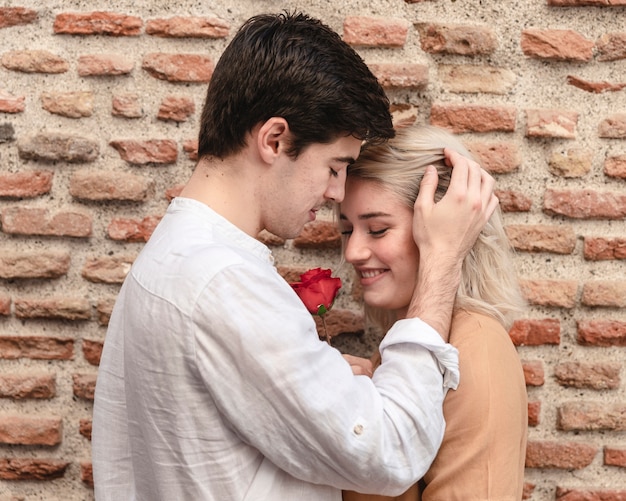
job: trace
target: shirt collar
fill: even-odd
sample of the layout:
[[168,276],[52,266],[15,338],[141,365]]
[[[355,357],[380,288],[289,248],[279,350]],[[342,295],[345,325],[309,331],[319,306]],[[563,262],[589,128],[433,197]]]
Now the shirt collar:
[[273,265],[274,263],[274,258],[269,248],[258,240],[252,237],[205,204],[194,199],[182,197],[176,197],[171,201],[168,211],[185,210],[190,210],[199,215],[206,224],[226,239],[230,241],[235,245],[249,252],[259,258]]

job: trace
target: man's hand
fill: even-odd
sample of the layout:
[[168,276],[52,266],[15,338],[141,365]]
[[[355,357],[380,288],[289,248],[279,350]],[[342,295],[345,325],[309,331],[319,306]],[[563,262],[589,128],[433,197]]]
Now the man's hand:
[[416,288],[408,312],[408,317],[418,317],[428,323],[442,335],[443,339],[447,341],[452,309],[460,280],[461,268],[464,259],[474,244],[480,232],[498,206],[498,199],[493,193],[495,180],[475,162],[452,150],[444,150],[447,163],[453,166],[450,185],[444,197],[438,202],[433,202],[438,180],[438,176],[434,167],[429,167],[423,178],[414,208],[413,235],[420,252],[420,261]]
[[347,354],[343,354],[344,359],[348,362],[351,368],[354,375],[363,375],[367,376],[371,378],[373,373],[373,369],[372,362],[368,359],[363,358],[354,356]]
[[462,262],[465,257],[474,244],[478,235],[498,205],[498,200],[493,193],[495,180],[475,162],[450,149],[444,150],[448,164],[453,166],[450,185],[444,197],[438,202],[434,203],[434,196],[438,181],[438,177],[434,168],[426,173],[420,187],[419,193],[414,207],[415,211],[413,232],[415,240],[422,254],[426,254],[428,258],[442,256],[453,261]]

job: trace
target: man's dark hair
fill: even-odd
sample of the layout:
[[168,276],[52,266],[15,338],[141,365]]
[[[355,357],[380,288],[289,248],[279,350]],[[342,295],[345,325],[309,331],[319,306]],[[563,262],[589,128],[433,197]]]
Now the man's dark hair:
[[200,158],[207,155],[223,158],[239,151],[245,146],[245,136],[258,124],[272,117],[282,117],[288,122],[292,138],[289,153],[295,157],[307,146],[313,143],[328,143],[343,135],[351,135],[357,138],[374,142],[387,139],[394,135],[388,100],[383,89],[360,56],[329,27],[305,14],[286,12],[274,15],[265,14],[250,18],[239,30],[218,61],[209,85],[201,119],[198,153]]

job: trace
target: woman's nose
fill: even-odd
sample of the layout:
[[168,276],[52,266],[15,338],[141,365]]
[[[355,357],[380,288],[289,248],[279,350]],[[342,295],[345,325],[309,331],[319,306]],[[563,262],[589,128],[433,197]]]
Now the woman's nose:
[[354,264],[361,262],[367,259],[370,253],[369,250],[358,233],[353,230],[352,234],[348,236],[347,240],[344,247],[344,255],[347,262]]

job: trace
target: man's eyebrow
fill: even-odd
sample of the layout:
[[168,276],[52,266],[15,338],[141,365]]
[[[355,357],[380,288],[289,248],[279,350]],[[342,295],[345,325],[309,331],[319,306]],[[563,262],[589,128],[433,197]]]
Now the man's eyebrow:
[[[358,217],[359,220],[367,220],[372,219],[378,217],[391,217],[391,214],[390,214],[378,211],[380,212],[374,212],[362,214],[361,213]],[[341,220],[347,220],[346,216],[342,213],[339,216]]]
[[352,157],[348,156],[343,156],[345,157],[334,157],[333,160],[337,162],[344,163],[348,163],[346,164],[351,165],[355,163],[356,161],[356,159]]

